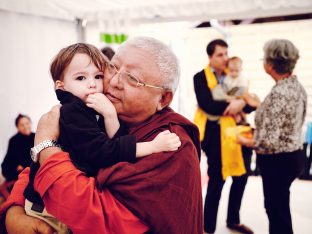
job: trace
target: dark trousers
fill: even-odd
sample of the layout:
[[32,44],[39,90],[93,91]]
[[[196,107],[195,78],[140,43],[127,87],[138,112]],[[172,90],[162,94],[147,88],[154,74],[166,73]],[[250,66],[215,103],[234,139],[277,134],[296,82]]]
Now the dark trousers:
[[[302,179],[310,179],[312,178],[310,174],[310,170],[312,162],[312,145],[310,144],[305,143],[303,144],[305,156],[304,161],[304,169],[302,175],[299,177]],[[309,150],[309,154],[307,154],[308,148]]]
[[[202,148],[207,155],[208,167],[208,174],[209,178],[206,199],[205,197],[204,214],[204,230],[209,233],[215,232],[217,219],[218,208],[223,186],[225,182],[222,177],[221,164],[221,152],[220,131],[220,127],[217,123],[213,122],[207,122],[206,129],[206,135],[202,143]],[[240,218],[239,213],[242,199],[248,177],[248,173],[238,177],[232,177],[233,181],[231,187],[229,197],[228,209],[227,218],[227,223],[236,224],[240,224]],[[250,171],[251,149],[247,148],[244,148],[243,151],[245,166],[247,171]]]
[[293,234],[291,215],[289,203],[290,203],[290,187],[295,178],[299,176],[303,168],[304,153],[301,149],[290,153],[283,153],[271,155],[257,155],[257,162],[259,165],[263,183],[264,203],[269,222],[269,234]]

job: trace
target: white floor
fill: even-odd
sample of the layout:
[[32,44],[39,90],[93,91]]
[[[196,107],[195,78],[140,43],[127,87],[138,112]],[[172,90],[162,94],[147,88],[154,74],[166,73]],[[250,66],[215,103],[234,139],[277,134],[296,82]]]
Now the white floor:
[[[268,234],[268,222],[263,203],[262,181],[260,176],[250,176],[245,191],[240,214],[241,216],[241,222],[249,226],[257,234]],[[295,234],[312,234],[312,181],[297,180],[292,184],[291,191],[291,207],[293,227]],[[223,189],[222,196],[220,201],[217,224],[217,229],[215,234],[235,234],[238,232],[233,232],[226,228],[226,219],[227,209],[229,190],[232,179],[228,179]],[[203,197],[205,196],[207,185],[205,180],[203,183]],[[205,158],[203,161],[206,162]]]

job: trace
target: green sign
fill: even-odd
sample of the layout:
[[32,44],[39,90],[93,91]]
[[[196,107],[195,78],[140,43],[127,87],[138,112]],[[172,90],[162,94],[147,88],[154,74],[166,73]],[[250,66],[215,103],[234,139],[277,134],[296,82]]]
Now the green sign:
[[100,41],[105,42],[107,44],[114,44],[112,43],[120,44],[127,40],[128,36],[125,34],[124,33],[120,34],[114,33],[115,34],[104,33],[100,33]]

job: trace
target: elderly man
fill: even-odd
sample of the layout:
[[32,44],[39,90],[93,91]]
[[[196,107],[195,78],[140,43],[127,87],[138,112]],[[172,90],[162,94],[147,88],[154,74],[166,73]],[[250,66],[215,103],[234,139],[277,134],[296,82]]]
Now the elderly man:
[[[105,71],[105,93],[114,105],[120,118],[127,126],[130,134],[136,135],[138,141],[148,141],[152,139],[161,131],[167,129],[175,133],[180,137],[182,144],[178,151],[159,153],[139,160],[133,164],[122,162],[99,172],[97,179],[87,177],[73,166],[67,154],[57,147],[46,148],[40,152],[39,159],[41,166],[35,180],[35,188],[41,194],[48,212],[66,224],[75,233],[143,233],[147,232],[156,233],[203,233],[203,227],[202,204],[199,167],[199,153],[200,149],[197,128],[183,117],[172,111],[168,106],[171,101],[178,82],[179,70],[177,59],[170,49],[162,43],[153,38],[133,38],[120,47]],[[41,233],[49,233],[50,228],[38,220],[24,215],[23,209],[17,205],[23,205],[24,199],[21,193],[27,183],[28,171],[24,171],[16,185],[8,202],[3,212],[8,209],[6,217],[6,226],[9,233],[33,233],[37,231]],[[59,133],[58,127],[59,109],[55,106],[51,111],[43,116],[39,122],[35,140],[36,145],[47,139],[57,140]]]

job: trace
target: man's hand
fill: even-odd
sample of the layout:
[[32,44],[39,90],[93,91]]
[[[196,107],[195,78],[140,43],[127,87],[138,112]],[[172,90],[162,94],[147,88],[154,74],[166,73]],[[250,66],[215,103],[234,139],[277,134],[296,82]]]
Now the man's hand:
[[13,206],[7,210],[5,223],[7,231],[10,234],[33,234],[37,233],[42,234],[51,234],[56,233],[53,228],[49,226],[46,222],[42,221],[39,219],[31,217],[25,214],[24,210],[22,207],[18,206]]
[[240,112],[241,112],[244,107],[246,104],[244,100],[240,99],[233,99],[235,100],[231,100],[230,99],[229,104],[225,110],[223,114],[224,115],[235,115]]
[[247,93],[243,95],[243,97],[246,103],[251,106],[257,108],[260,106],[261,102],[259,98],[256,94],[251,94]]
[[53,140],[57,141],[60,133],[59,127],[60,109],[60,105],[56,105],[47,113],[42,116],[39,121],[38,124],[35,136],[35,145],[37,145],[43,141],[46,140]]
[[[43,115],[40,119],[38,123],[37,130],[35,136],[35,145],[37,145],[43,141],[46,140],[53,140],[57,141],[60,133],[59,127],[60,109],[60,105],[56,105],[47,113]],[[41,165],[49,156],[50,156],[61,151],[61,149],[57,147],[50,147],[43,150],[39,153],[39,161]]]

